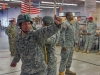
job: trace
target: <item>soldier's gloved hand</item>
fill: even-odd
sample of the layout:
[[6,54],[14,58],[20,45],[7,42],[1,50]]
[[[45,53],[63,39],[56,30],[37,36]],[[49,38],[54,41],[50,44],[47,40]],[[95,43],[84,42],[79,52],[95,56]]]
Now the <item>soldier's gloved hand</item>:
[[12,67],[16,67],[16,63],[13,62],[9,65]]
[[61,49],[65,51],[67,49],[64,47]]
[[54,20],[55,24],[58,26],[60,26],[62,23],[62,19],[59,17],[55,15]]

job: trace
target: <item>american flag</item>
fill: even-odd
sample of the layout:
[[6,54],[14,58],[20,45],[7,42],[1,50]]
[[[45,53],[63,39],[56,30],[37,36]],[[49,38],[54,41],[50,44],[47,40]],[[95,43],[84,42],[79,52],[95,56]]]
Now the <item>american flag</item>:
[[[27,4],[25,0],[25,2],[21,4],[21,12],[24,13],[35,14],[39,14],[40,13],[40,9],[39,8],[35,8],[33,5],[35,4],[32,2],[30,2],[27,0],[28,1]],[[32,4],[29,4],[30,3]]]

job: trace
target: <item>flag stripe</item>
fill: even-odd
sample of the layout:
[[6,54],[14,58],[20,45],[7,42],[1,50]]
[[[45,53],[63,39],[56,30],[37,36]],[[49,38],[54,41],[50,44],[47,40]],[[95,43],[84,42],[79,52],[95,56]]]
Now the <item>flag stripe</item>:
[[40,9],[38,8],[34,8],[34,6],[33,5],[29,6],[28,4],[24,3],[22,3],[21,6],[21,12],[24,13],[29,13],[30,11],[30,14],[39,14],[40,13]]

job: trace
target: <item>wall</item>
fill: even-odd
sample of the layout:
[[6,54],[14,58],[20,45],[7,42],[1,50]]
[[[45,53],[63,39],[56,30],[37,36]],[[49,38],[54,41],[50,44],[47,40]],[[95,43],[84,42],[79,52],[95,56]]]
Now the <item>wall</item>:
[[20,13],[20,8],[11,8],[7,10],[2,10],[4,11],[0,13],[1,26],[2,25],[5,27],[7,27],[9,22],[9,19],[12,18],[17,18],[17,17],[21,12]]
[[80,16],[88,16],[86,17],[91,16],[91,13],[86,13],[84,10],[84,4],[81,4],[77,6],[63,6],[63,12],[80,12]]
[[[11,18],[17,18],[17,17],[21,12],[20,8],[11,8],[9,9],[4,11],[2,15],[0,12],[0,20],[3,21],[2,25],[4,26],[8,26],[4,23],[7,22],[8,19]],[[87,14],[88,13],[84,12],[84,4],[82,5],[83,4],[76,6],[64,6],[63,8],[63,12],[69,12],[67,11],[76,12],[80,12],[80,15],[83,16],[87,16]],[[54,16],[54,12],[53,9],[45,9],[41,10],[41,12],[40,14],[36,14],[30,15],[33,17],[31,18],[36,17],[39,15],[41,17],[48,15],[53,17]],[[59,11],[57,8],[57,16],[59,12]]]
[[[7,10],[4,10],[4,11],[0,13],[0,19],[2,23],[3,26],[8,26],[8,22],[9,24],[8,20],[11,18],[17,18],[20,13],[21,15],[21,9],[19,8],[11,8]],[[49,8],[51,9],[45,9],[41,10],[41,13],[40,14],[31,14],[32,19],[33,18],[38,16],[39,15],[40,17],[47,16],[48,15],[53,17],[54,15],[53,9]],[[57,12],[57,14],[58,14],[58,13]]]

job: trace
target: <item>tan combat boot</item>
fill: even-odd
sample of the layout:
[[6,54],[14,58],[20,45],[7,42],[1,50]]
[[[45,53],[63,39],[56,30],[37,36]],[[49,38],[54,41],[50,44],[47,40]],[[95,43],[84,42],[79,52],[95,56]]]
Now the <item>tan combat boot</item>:
[[100,51],[96,54],[99,55],[100,55]]
[[87,51],[88,50],[83,50],[82,53],[86,53]]
[[75,75],[77,74],[71,71],[69,70],[71,69],[66,69],[65,74],[68,75]]
[[75,51],[78,52],[79,52],[79,48],[77,47],[75,47]]
[[59,72],[59,75],[64,75],[64,72]]
[[91,53],[89,52],[91,51],[87,50],[87,54]]

